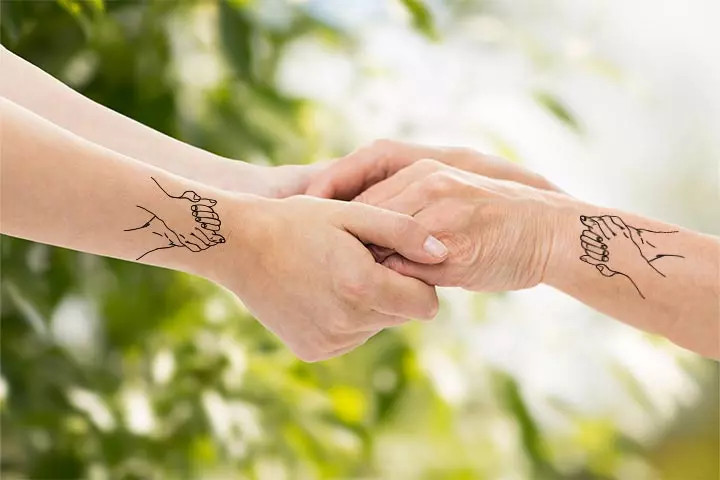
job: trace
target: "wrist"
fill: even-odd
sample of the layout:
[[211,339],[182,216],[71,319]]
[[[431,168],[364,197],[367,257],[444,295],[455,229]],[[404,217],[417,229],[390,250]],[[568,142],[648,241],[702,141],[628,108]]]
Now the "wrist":
[[267,249],[267,241],[261,237],[267,234],[267,222],[270,216],[268,206],[269,200],[252,194],[225,192],[220,192],[217,196],[218,203],[213,207],[220,217],[222,222],[220,232],[226,241],[197,254],[188,255],[185,271],[204,277],[237,292],[245,279],[250,279],[254,276],[252,271],[253,259],[256,259],[263,253],[257,250],[262,246]]
[[582,215],[592,215],[599,209],[590,205],[586,204],[564,194],[548,193],[549,203],[546,209],[547,223],[551,226],[549,254],[541,282],[548,285],[562,290],[562,286],[571,280],[573,262],[578,260],[583,253],[578,239],[582,229],[578,219]]

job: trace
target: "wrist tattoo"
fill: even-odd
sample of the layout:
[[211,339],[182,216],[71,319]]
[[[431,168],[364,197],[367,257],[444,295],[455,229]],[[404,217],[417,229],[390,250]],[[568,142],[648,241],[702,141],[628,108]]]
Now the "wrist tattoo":
[[656,262],[659,259],[667,257],[685,258],[681,255],[661,251],[653,240],[660,235],[673,235],[679,231],[659,231],[639,228],[626,224],[623,219],[617,216],[580,216],[580,221],[586,228],[580,233],[580,244],[585,253],[579,259],[593,266],[604,276],[610,278],[618,275],[627,279],[634,287],[643,300],[646,296],[631,275],[648,267],[656,274],[665,277]]
[[137,205],[148,217],[144,223],[137,227],[125,229],[124,232],[137,232],[146,234],[148,241],[147,250],[135,259],[138,260],[155,251],[178,247],[183,248],[195,253],[202,251],[219,244],[225,243],[225,238],[220,232],[221,220],[214,208],[218,204],[216,200],[202,197],[192,190],[188,190],[179,195],[172,195],[161,186],[156,179],[151,177],[157,188],[173,201],[169,202],[170,208],[175,210],[177,214],[169,217],[163,218],[168,212],[160,212],[157,206],[148,205]]

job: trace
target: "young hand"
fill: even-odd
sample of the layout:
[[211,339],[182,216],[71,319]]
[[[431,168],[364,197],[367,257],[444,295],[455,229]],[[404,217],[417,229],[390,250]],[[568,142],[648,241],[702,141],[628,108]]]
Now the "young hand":
[[507,160],[479,153],[473,150],[464,148],[436,147],[417,145],[389,140],[379,140],[368,146],[360,149],[338,160],[313,178],[307,189],[307,194],[324,198],[332,198],[350,200],[377,183],[382,181],[404,168],[422,159],[433,159],[441,163],[467,171],[493,178],[509,180],[546,190],[560,191],[560,189],[541,176]]
[[448,252],[425,228],[408,216],[357,203],[349,203],[299,196],[281,200],[254,198],[246,204],[224,205],[224,224],[229,225],[228,242],[218,251],[222,258],[214,261],[212,255],[202,273],[218,281],[236,293],[263,324],[278,336],[303,360],[316,361],[341,354],[363,343],[382,328],[402,323],[408,318],[432,319],[438,308],[435,290],[421,281],[401,275],[377,263],[363,243],[371,243],[388,247],[419,264],[434,264],[444,261]]

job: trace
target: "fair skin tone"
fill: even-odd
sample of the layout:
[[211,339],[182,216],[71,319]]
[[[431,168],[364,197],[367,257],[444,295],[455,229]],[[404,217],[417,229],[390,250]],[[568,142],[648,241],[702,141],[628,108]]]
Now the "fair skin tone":
[[716,238],[621,211],[590,205],[558,192],[533,188],[514,181],[494,179],[472,173],[432,160],[420,160],[401,170],[393,176],[370,187],[358,197],[358,201],[413,216],[448,246],[450,253],[447,261],[439,265],[421,265],[396,254],[384,255],[383,264],[405,275],[412,276],[432,285],[457,286],[476,291],[501,291],[528,288],[541,283],[548,284],[613,317],[647,331],[661,334],[680,345],[710,357],[720,358],[720,281],[720,241]]
[[124,155],[155,166],[184,177],[223,189],[277,198],[303,193],[312,179],[323,169],[325,165],[288,165],[276,167],[266,167],[228,159],[174,139],[103,106],[78,93],[40,69],[0,46],[0,62],[4,72],[0,79],[0,95],[75,134]]
[[227,287],[241,298],[258,319],[285,342],[300,358],[310,361],[324,359],[353,349],[384,327],[400,324],[407,318],[433,318],[438,306],[434,289],[421,281],[402,275],[375,262],[363,243],[377,244],[396,251],[417,263],[436,263],[444,261],[448,251],[411,217],[366,205],[302,197],[274,200],[247,194],[233,193],[189,180],[99,146],[57,126],[6,99],[0,98],[2,117],[2,233],[67,248],[155,265],[200,275]]

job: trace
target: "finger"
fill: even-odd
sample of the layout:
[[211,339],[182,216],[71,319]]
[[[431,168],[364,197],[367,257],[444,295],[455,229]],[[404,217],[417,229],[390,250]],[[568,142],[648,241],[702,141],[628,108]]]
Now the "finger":
[[217,201],[213,199],[201,198],[196,202],[196,205],[201,206],[207,207],[211,207],[217,204]]
[[595,222],[597,227],[593,231],[597,233],[598,230],[605,238],[609,240],[615,236],[614,234],[600,217],[591,217],[590,220]]
[[[596,241],[597,243],[601,244],[604,242],[604,238],[591,230],[584,230],[581,236],[584,236]],[[598,228],[600,227],[595,227]]]
[[429,159],[423,159],[404,168],[388,178],[370,187],[353,200],[373,205],[379,205],[391,198],[396,196],[418,180],[427,176],[436,171],[440,170],[443,165],[439,162]]
[[226,240],[225,240],[224,236],[223,236],[219,234],[215,234],[210,238],[216,243],[225,243]]
[[212,208],[208,206],[195,204],[191,206],[191,211],[192,209],[193,213],[206,212],[212,213],[214,212],[213,208]]
[[602,248],[594,246],[584,242],[582,242],[581,245],[584,250],[588,253],[594,253],[601,256],[605,256],[606,254],[606,250]]
[[394,253],[394,250],[385,247],[381,247],[376,245],[371,244],[366,246],[372,254],[374,258],[377,263],[381,263],[388,257]]
[[603,254],[598,254],[594,252],[586,250],[586,254],[590,257],[600,262],[604,262],[608,261],[609,257],[607,253]]
[[210,240],[205,237],[205,239],[193,232],[189,236],[192,237],[192,241],[203,249],[207,248],[213,245],[213,244]]
[[607,277],[611,277],[615,275],[617,273],[610,269],[605,265],[601,264],[600,265],[596,265],[596,267],[600,273]]
[[420,180],[412,184],[400,192],[395,196],[375,205],[383,209],[392,211],[411,216],[415,215],[426,207],[430,201],[427,194],[426,189],[425,182]]
[[340,159],[327,169],[319,174],[308,187],[306,194],[323,198],[334,198],[344,200],[350,200],[371,185],[386,178],[399,168],[391,169],[388,165],[388,159],[383,151],[373,151],[367,148],[362,148]]
[[595,259],[587,255],[580,256],[580,260],[586,263],[596,266],[602,263],[601,262],[601,261]]
[[446,246],[436,238],[430,234],[428,230],[411,217],[375,207],[359,203],[348,203],[344,212],[341,226],[365,243],[370,243],[395,250],[407,258],[422,263],[440,263],[447,257],[448,251]]
[[195,192],[191,190],[189,190],[184,192],[183,193],[180,197],[180,198],[184,198],[191,201],[192,202],[196,202],[202,198]]
[[613,221],[612,220],[611,216],[606,215],[601,217],[600,216],[601,221],[605,223],[603,224],[609,229],[613,236],[616,236],[620,231]]
[[216,232],[220,230],[220,226],[219,225],[204,223],[200,223],[200,227],[213,232]]
[[212,218],[198,217],[197,216],[196,221],[200,222],[203,225],[213,225],[220,226],[221,222],[219,220]]
[[396,319],[382,318],[383,323],[375,325],[369,324],[368,328],[375,328],[400,323],[408,318],[431,319],[436,315],[438,308],[438,299],[434,288],[419,280],[405,276],[380,264],[373,264],[370,276],[373,286],[370,307],[377,312],[384,314],[383,317],[392,316]]
[[446,286],[456,286],[443,283],[442,275],[443,269],[443,265],[426,265],[411,261],[399,255],[395,254],[387,258],[382,265],[404,276],[413,278],[419,280],[428,285]]
[[194,215],[198,218],[219,220],[219,216],[216,213],[212,212],[207,212],[204,211],[200,212],[194,212],[193,215]]
[[198,245],[190,239],[183,235],[181,235],[182,244],[192,251],[195,252],[199,252],[201,249],[199,245]]
[[205,230],[201,228],[195,227],[193,234],[194,235],[200,239],[200,240],[209,245],[213,245],[218,242],[210,237],[215,235],[208,236],[205,232],[207,232]]
[[592,234],[585,234],[584,231],[580,238],[581,242],[586,243],[600,249],[603,249],[605,245],[602,241],[598,241],[599,236],[598,238],[596,235]]
[[622,234],[627,238],[633,238],[632,233],[625,223],[620,217],[616,216],[609,216],[610,221],[615,225],[616,230],[619,229]]

